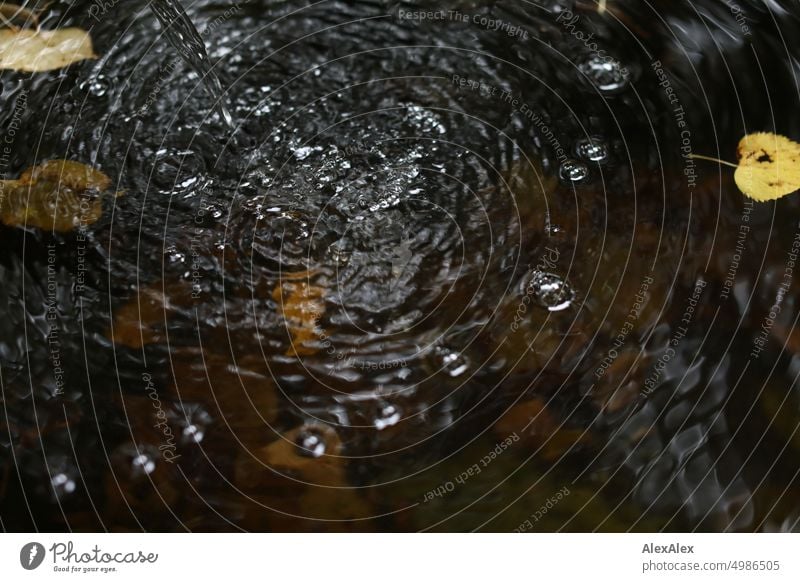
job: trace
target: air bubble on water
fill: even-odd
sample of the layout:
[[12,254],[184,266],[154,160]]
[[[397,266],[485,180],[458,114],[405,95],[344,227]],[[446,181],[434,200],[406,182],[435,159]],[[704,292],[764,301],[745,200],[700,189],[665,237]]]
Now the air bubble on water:
[[545,225],[544,230],[545,234],[550,237],[556,237],[564,233],[564,229],[560,226],[556,224],[551,223],[549,219],[548,219]]
[[299,454],[306,456],[317,458],[321,456],[325,453],[326,447],[323,436],[317,431],[313,429],[304,429],[297,437],[295,443],[299,449]]
[[343,266],[349,263],[352,254],[348,244],[344,240],[340,240],[328,246],[328,253],[335,265],[339,266]]
[[183,263],[187,261],[187,257],[184,253],[177,251],[168,250],[165,254],[167,256],[170,263]]
[[315,148],[307,146],[308,147],[297,148],[293,153],[295,157],[299,160],[304,160],[310,156],[315,150]]
[[451,377],[457,377],[463,375],[469,368],[469,361],[466,356],[459,352],[443,346],[438,346],[435,351],[438,367]]
[[204,432],[200,426],[194,424],[190,424],[185,426],[182,432],[184,436],[189,440],[196,443],[200,443],[204,437]]
[[589,174],[589,169],[585,164],[576,160],[568,159],[561,164],[559,171],[560,176],[563,180],[575,183],[583,180],[587,178]]
[[406,119],[405,120],[417,128],[424,132],[442,135],[446,133],[446,127],[441,123],[440,118],[435,112],[417,105],[410,105],[407,109]]
[[134,473],[139,473],[150,474],[154,471],[156,467],[155,463],[151,457],[145,454],[138,454],[132,461],[132,466],[134,470]]
[[311,235],[308,224],[303,218],[292,211],[281,211],[275,219],[275,227],[277,232],[283,231],[284,236],[290,236],[292,240],[300,240],[309,238]]
[[109,91],[112,82],[105,76],[101,74],[99,74],[81,84],[81,88],[87,90],[89,94],[95,97],[103,97]]
[[184,403],[180,411],[175,411],[171,419],[181,432],[181,441],[188,444],[195,443],[200,443],[204,438],[207,426],[213,421],[211,417],[201,405]]
[[398,423],[401,417],[400,411],[396,406],[386,403],[378,406],[377,416],[374,420],[373,424],[379,431]]
[[598,163],[603,163],[607,161],[609,156],[608,146],[602,139],[596,138],[585,138],[578,141],[575,146],[576,155],[580,158],[587,161]]
[[74,492],[76,488],[76,482],[65,473],[58,473],[51,478],[51,483],[55,496],[59,498]]
[[580,70],[592,83],[598,90],[608,93],[615,93],[624,89],[628,84],[630,80],[630,73],[624,68],[620,62],[609,57],[602,57],[594,55],[579,65]]
[[153,167],[152,182],[161,192],[168,194],[182,194],[196,191],[196,187],[204,175],[205,169],[203,160],[198,154],[191,150],[183,150],[161,149],[156,154]]
[[575,296],[574,292],[570,286],[562,278],[555,274],[537,271],[533,275],[529,282],[524,289],[524,293],[530,293],[541,306],[553,312],[561,311],[571,306]]

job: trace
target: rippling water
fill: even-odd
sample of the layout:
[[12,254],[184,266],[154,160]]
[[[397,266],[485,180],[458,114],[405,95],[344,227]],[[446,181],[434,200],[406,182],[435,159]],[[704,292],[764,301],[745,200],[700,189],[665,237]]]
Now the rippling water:
[[[92,17],[87,2],[53,4],[42,25],[89,27],[100,59],[31,77],[4,71],[2,128],[16,139],[3,171],[8,179],[47,159],[71,159],[101,168],[121,193],[86,232],[60,234],[3,226],[2,279],[8,310],[0,324],[4,416],[0,421],[0,516],[8,529],[220,530],[775,530],[796,528],[798,496],[795,280],[786,260],[796,233],[797,198],[752,206],[738,192],[729,172],[685,159],[682,149],[732,160],[740,136],[757,129],[799,136],[796,79],[797,10],[788,3],[746,4],[750,37],[723,2],[618,2],[602,17],[589,2],[447,1],[430,16],[408,2],[185,2],[224,89],[233,129],[204,84],[165,40],[145,2]],[[789,284],[775,318],[769,315],[783,282]],[[767,321],[763,352],[752,353]]]

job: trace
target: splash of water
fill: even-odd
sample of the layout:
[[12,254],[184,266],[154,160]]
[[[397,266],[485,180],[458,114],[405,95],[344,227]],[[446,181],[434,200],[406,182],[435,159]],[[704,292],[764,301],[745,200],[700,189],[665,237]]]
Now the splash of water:
[[206,88],[212,96],[221,117],[230,128],[234,127],[232,116],[224,102],[222,84],[212,68],[203,40],[189,17],[178,0],[153,0],[151,7],[171,45],[178,51],[183,59],[201,78]]

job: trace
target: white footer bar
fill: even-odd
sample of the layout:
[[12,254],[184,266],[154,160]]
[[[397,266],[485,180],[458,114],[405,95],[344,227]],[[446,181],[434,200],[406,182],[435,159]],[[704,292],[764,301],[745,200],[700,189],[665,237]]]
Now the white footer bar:
[[425,580],[485,581],[490,580],[577,580],[612,579],[618,582],[631,580],[764,581],[800,580],[800,536],[791,534],[422,534],[74,534],[1,534],[0,539],[0,580],[105,580],[141,582],[145,576],[157,581],[173,575],[185,579],[238,581],[251,579],[341,582],[413,582]]

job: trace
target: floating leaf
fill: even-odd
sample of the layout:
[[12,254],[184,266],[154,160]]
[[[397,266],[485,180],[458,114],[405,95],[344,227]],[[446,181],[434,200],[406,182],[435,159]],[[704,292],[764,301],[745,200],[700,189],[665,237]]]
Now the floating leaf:
[[8,226],[33,227],[59,232],[66,232],[96,222],[102,214],[102,200],[100,194],[111,186],[111,180],[101,172],[78,162],[61,160],[51,160],[23,172],[18,180],[0,181],[0,220]]
[[90,35],[80,28],[65,28],[55,30],[5,29],[0,30],[0,69],[8,69],[27,72],[38,72],[58,69],[79,61],[96,58]]
[[775,200],[800,189],[800,144],[780,135],[765,133],[757,133],[746,136],[740,141],[738,149],[739,164],[734,177],[738,187],[747,195],[759,201]]
[[737,151],[739,162],[738,166],[718,159],[699,155],[690,155],[691,158],[718,162],[736,168],[734,178],[737,185],[744,194],[758,201],[769,201],[778,199],[800,189],[800,144],[780,135],[762,132],[746,135],[739,143]]

